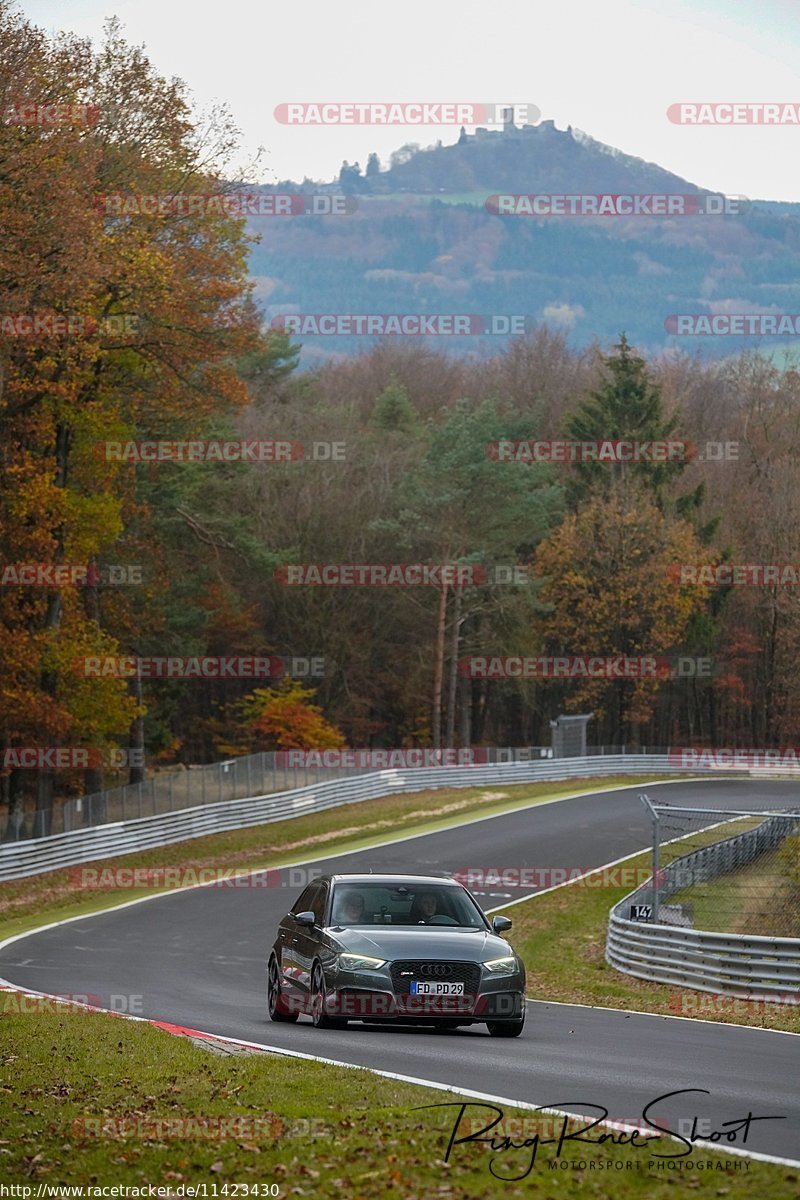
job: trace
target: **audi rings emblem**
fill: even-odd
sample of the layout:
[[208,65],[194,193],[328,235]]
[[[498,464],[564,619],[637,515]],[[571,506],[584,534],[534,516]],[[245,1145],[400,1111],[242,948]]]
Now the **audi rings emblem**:
[[420,973],[429,976],[444,977],[452,975],[453,969],[451,965],[447,964],[424,963],[420,967]]

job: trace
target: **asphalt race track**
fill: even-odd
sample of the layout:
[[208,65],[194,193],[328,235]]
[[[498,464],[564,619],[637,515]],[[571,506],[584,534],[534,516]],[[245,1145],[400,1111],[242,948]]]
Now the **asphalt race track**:
[[[316,1031],[305,1017],[295,1025],[274,1025],[265,1014],[265,963],[277,923],[298,891],[278,887],[206,887],[182,891],[31,934],[0,949],[0,976],[18,986],[52,994],[93,994],[106,1007],[113,996],[141,997],[140,1015],[197,1029],[418,1078],[513,1101],[599,1115],[603,1106],[612,1120],[638,1121],[645,1105],[669,1093],[687,1088],[708,1090],[660,1101],[650,1109],[651,1118],[687,1134],[693,1116],[699,1116],[698,1136],[753,1115],[786,1118],[752,1123],[745,1144],[740,1133],[734,1145],[760,1154],[800,1161],[800,1037],[750,1028],[530,1001],[523,1036],[507,1041],[490,1038],[484,1025],[446,1032],[423,1029],[385,1029],[354,1024],[341,1031]],[[467,866],[595,868],[650,845],[650,821],[638,798],[642,785],[553,803],[364,851],[312,861],[321,870],[443,871]],[[746,780],[669,783],[648,790],[655,800],[713,808],[790,807],[797,803],[797,784]],[[450,1130],[456,1110],[434,1110],[430,1121]],[[499,894],[479,896],[487,910],[506,902]],[[655,1149],[674,1154],[676,1144],[662,1141]]]

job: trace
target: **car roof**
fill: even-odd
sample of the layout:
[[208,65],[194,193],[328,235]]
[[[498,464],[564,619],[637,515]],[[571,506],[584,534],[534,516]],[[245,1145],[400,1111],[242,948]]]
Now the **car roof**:
[[463,887],[458,881],[449,876],[441,876],[387,873],[349,873],[347,874],[334,874],[327,877],[335,884],[354,885],[369,883],[388,886],[396,886],[401,885],[418,887],[422,884],[427,885],[442,885],[456,887]]

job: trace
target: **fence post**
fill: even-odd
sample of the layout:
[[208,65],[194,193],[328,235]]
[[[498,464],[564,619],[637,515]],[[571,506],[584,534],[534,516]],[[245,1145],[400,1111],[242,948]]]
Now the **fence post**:
[[652,866],[653,886],[652,890],[653,898],[653,922],[658,924],[659,918],[659,882],[660,860],[660,821],[658,815],[653,811],[653,845]]
[[660,828],[658,814],[646,794],[640,794],[639,799],[645,806],[649,810],[653,824],[652,847],[652,884],[651,888],[652,898],[653,923],[658,923],[659,896],[660,844]]

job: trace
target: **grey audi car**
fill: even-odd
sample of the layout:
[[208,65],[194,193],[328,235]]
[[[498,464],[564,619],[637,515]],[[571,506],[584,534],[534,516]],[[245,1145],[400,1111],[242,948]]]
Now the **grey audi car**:
[[501,934],[512,926],[507,916],[487,918],[470,892],[453,878],[391,874],[336,874],[322,876],[309,884],[281,922],[268,961],[267,1000],[270,1019],[280,1022],[296,1021],[301,1014],[309,1015],[317,1028],[342,1028],[350,1020],[435,1025],[443,1029],[485,1023],[491,1036],[516,1037],[522,1032],[525,1016],[525,965]]

